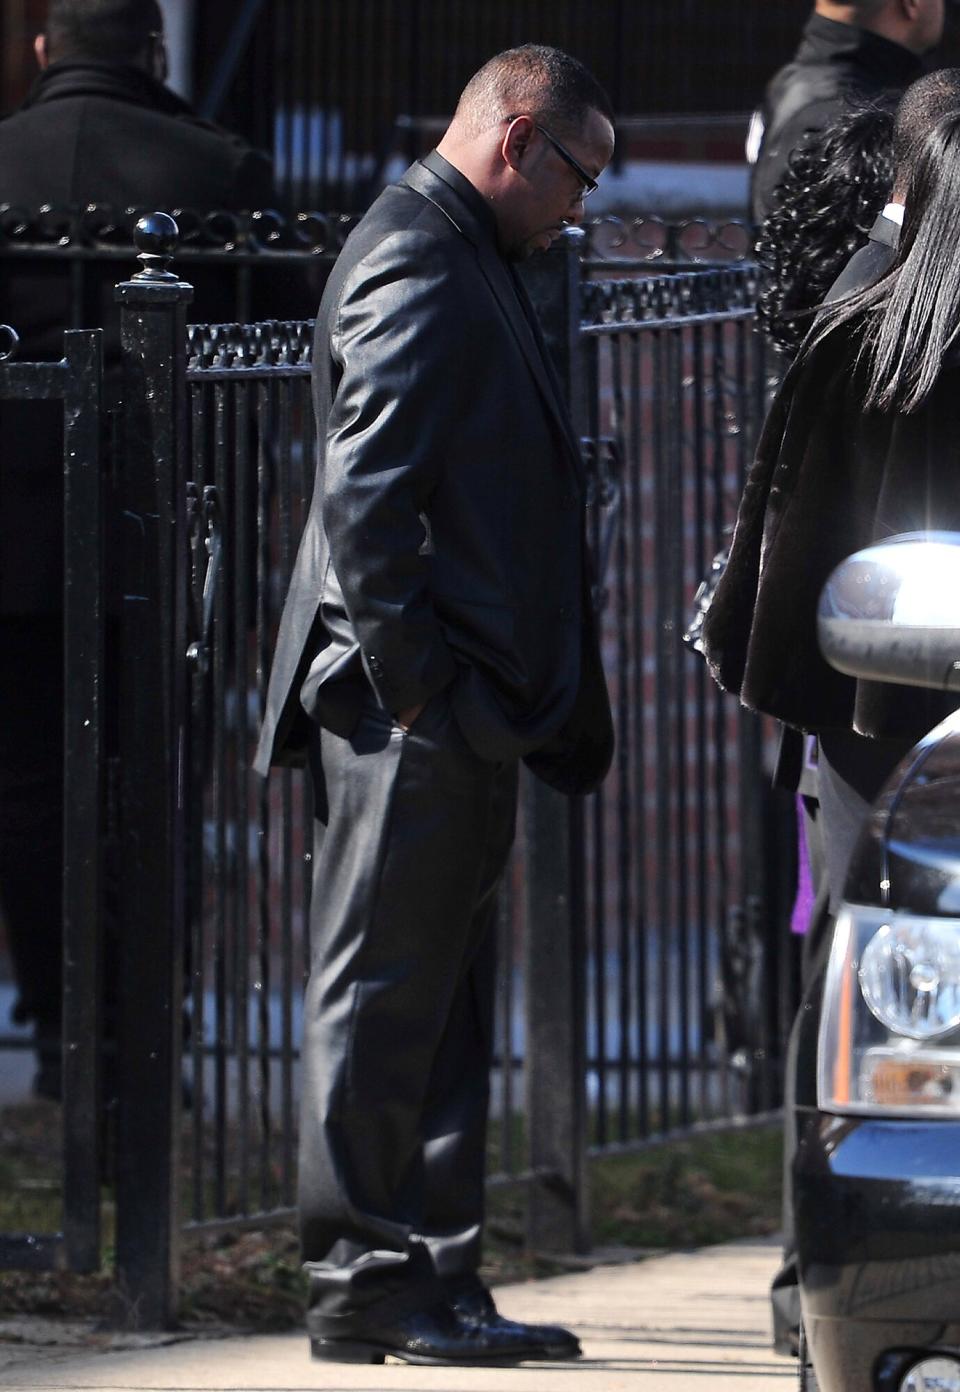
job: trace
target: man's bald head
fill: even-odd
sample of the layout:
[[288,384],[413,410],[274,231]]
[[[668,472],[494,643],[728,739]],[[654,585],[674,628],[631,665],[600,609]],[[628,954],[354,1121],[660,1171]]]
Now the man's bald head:
[[505,118],[516,113],[532,114],[563,134],[581,131],[591,109],[597,111],[612,124],[613,114],[607,94],[586,67],[571,55],[552,47],[530,44],[504,51],[491,59],[468,81],[455,112],[455,121],[465,134],[476,136],[495,126]]
[[526,45],[499,53],[474,75],[465,87],[450,125],[438,146],[438,152],[474,185],[494,214],[502,251],[516,260],[549,246],[566,226],[583,220],[583,200],[611,158],[614,146],[613,117],[608,97],[594,77],[578,60],[560,50],[542,45]]

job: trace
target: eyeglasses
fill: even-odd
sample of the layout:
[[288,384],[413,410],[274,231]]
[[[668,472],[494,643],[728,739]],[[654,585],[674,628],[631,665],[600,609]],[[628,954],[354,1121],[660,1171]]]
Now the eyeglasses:
[[[538,122],[534,121],[534,126],[546,139],[565,162],[574,172],[577,176],[581,185],[577,195],[578,199],[583,200],[598,189],[598,181],[590,175],[571,153],[551,132]],[[504,118],[508,123],[518,118],[515,114]]]

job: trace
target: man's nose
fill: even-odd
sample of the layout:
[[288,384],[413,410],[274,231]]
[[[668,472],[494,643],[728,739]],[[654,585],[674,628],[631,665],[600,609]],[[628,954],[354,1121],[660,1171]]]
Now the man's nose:
[[568,212],[564,220],[568,225],[578,225],[583,221],[585,212],[582,192],[578,192],[576,196],[572,201]]

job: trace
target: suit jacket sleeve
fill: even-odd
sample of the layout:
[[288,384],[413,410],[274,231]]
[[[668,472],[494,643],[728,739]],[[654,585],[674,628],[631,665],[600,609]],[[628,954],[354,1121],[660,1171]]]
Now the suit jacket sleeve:
[[369,679],[386,709],[393,712],[422,703],[453,680],[458,669],[432,604],[429,590],[428,521],[432,496],[455,459],[461,393],[483,364],[467,364],[469,309],[463,284],[465,263],[455,275],[450,250],[431,235],[410,231],[393,234],[354,268],[344,285],[330,333],[334,388],[326,432],[323,520],[334,570]]

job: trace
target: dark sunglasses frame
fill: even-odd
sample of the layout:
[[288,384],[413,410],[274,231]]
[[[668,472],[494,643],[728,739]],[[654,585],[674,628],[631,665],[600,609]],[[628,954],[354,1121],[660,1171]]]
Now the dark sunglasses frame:
[[[581,200],[586,198],[598,188],[598,181],[591,176],[564,145],[544,126],[533,119],[534,128],[542,134],[560,156],[575,173],[580,181],[581,185],[578,196]],[[509,123],[516,119],[520,113],[503,118]]]

